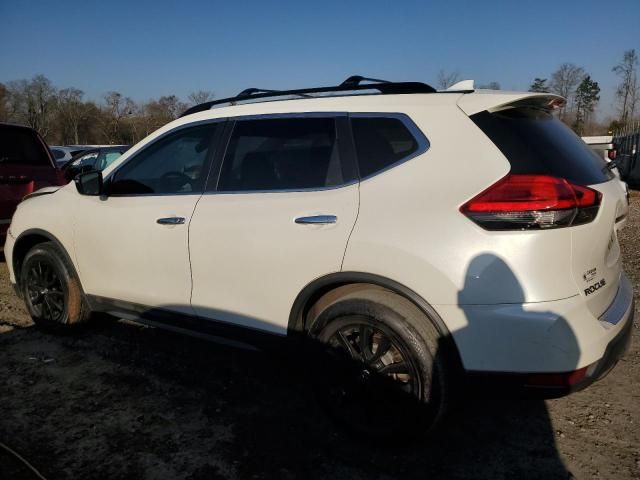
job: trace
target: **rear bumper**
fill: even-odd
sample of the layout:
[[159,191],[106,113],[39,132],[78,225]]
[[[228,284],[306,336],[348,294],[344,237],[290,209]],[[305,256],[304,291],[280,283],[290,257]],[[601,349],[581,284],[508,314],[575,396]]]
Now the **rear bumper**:
[[[615,297],[608,309],[597,319],[590,314],[580,318],[557,317],[562,326],[559,330],[555,325],[548,328],[549,332],[556,330],[555,335],[549,335],[547,343],[538,343],[538,361],[529,353],[525,353],[529,367],[524,371],[510,371],[506,368],[503,370],[487,371],[467,369],[468,384],[473,388],[478,387],[504,393],[508,392],[523,393],[529,396],[548,398],[559,397],[585,388],[608,374],[629,348],[633,329],[635,308],[633,294],[633,286],[623,274]],[[558,350],[563,350],[566,355],[558,356],[551,364],[547,359]],[[528,349],[525,344],[521,346],[515,345],[514,351],[520,346],[524,352]],[[515,355],[513,364],[518,364]],[[577,312],[573,307],[568,311]],[[531,320],[535,322],[535,315]]]

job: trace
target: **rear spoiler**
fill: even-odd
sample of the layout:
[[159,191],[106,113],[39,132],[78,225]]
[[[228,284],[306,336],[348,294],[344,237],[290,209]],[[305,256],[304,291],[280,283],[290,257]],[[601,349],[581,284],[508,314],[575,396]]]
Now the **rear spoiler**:
[[509,92],[496,90],[494,91],[483,91],[462,95],[456,104],[469,116],[486,110],[492,112],[513,108],[524,107],[529,107],[546,109],[551,110],[564,106],[566,102],[564,98],[554,94],[546,93],[524,92]]

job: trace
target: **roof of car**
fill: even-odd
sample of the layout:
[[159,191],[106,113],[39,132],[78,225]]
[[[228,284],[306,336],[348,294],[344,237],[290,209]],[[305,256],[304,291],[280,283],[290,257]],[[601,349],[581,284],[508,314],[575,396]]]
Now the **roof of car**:
[[363,111],[389,111],[409,108],[419,103],[424,104],[425,99],[429,97],[431,104],[439,103],[445,98],[444,102],[456,104],[469,115],[485,110],[496,109],[523,104],[539,107],[558,107],[564,103],[564,98],[553,94],[546,93],[475,89],[472,80],[465,80],[445,90],[437,90],[426,84],[418,82],[392,82],[353,75],[337,86],[308,88],[292,90],[272,90],[253,88],[243,90],[237,96],[206,102],[192,107],[182,114],[181,119],[189,116],[189,121],[238,116],[277,113],[297,113],[313,111],[343,111],[357,108]]
[[34,130],[34,129],[28,126],[24,125],[11,123],[5,122],[0,122],[0,126],[3,127],[16,128],[20,128],[30,130]]
[[96,152],[122,151],[125,151],[131,147],[123,144],[119,146],[115,146],[88,148],[83,150],[79,153],[74,156],[74,159],[89,154]]
[[434,88],[422,82],[394,82],[354,75],[348,78],[338,85],[297,89],[278,90],[258,88],[253,87],[245,89],[235,96],[226,98],[208,101],[191,107],[181,115],[185,116],[207,110],[216,105],[229,104],[234,105],[239,102],[269,99],[282,99],[286,97],[303,98],[319,98],[312,96],[316,94],[327,95],[338,95],[350,92],[375,91],[382,95],[397,94],[436,93]]

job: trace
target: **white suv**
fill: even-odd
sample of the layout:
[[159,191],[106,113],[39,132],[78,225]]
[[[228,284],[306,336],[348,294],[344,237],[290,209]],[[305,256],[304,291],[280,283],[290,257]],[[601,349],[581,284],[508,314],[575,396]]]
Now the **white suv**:
[[[420,82],[395,83],[352,77],[339,86],[285,91],[246,90],[237,97],[200,104],[137,144],[104,171],[80,174],[71,185],[35,192],[18,206],[4,247],[11,278],[36,324],[75,326],[97,311],[177,329],[216,335],[238,335],[242,340],[296,337],[323,348],[328,360],[315,368],[326,373],[322,390],[340,416],[356,427],[376,434],[408,429],[425,431],[437,422],[462,379],[557,396],[583,387],[607,373],[627,348],[634,315],[632,287],[622,271],[617,232],[629,209],[620,184],[597,156],[551,113],[563,100],[550,94],[463,90],[439,92]],[[405,402],[406,408],[389,408],[390,400]]]

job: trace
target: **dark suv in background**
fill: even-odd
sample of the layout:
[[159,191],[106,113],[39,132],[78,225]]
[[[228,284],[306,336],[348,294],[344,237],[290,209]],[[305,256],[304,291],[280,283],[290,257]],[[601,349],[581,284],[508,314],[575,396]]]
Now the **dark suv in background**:
[[53,157],[47,145],[36,131],[28,127],[10,124],[0,123],[0,240],[4,240],[14,212],[18,204],[25,196],[40,188],[53,185],[58,186],[66,183],[62,171],[57,168]]

